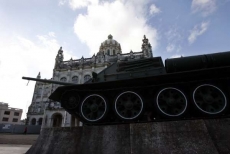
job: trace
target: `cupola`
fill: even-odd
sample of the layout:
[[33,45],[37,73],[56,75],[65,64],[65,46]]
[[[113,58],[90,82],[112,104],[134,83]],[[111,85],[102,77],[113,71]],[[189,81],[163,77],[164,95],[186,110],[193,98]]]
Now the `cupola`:
[[108,39],[101,43],[101,46],[100,46],[98,54],[111,55],[109,56],[116,55],[119,53],[122,53],[121,47],[119,43],[115,40],[114,40],[112,35],[110,35],[112,34],[108,35]]

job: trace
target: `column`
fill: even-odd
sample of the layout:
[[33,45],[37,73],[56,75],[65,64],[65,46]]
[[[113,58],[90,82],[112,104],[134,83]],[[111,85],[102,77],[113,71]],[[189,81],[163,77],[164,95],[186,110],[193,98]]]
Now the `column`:
[[75,127],[75,118],[72,114],[71,117],[71,127]]

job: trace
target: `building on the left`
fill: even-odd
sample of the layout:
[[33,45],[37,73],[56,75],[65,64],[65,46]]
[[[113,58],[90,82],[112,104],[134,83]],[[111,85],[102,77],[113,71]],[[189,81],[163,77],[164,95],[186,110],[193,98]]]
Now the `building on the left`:
[[8,103],[6,103],[0,102],[0,124],[21,124],[21,118],[23,110],[22,109],[9,107]]

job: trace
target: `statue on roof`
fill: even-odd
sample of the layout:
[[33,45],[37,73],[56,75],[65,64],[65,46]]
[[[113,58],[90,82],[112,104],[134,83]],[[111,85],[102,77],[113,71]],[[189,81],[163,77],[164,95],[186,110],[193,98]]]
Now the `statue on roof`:
[[63,52],[62,47],[60,47],[59,51],[58,49],[58,54],[62,54]]

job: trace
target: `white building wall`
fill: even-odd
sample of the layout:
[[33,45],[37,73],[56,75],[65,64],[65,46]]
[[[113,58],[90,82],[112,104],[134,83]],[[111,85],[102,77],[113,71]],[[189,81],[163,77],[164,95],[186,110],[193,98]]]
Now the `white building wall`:
[[21,109],[8,107],[8,104],[6,103],[0,102],[0,123],[15,124],[20,124],[20,122],[23,110]]

